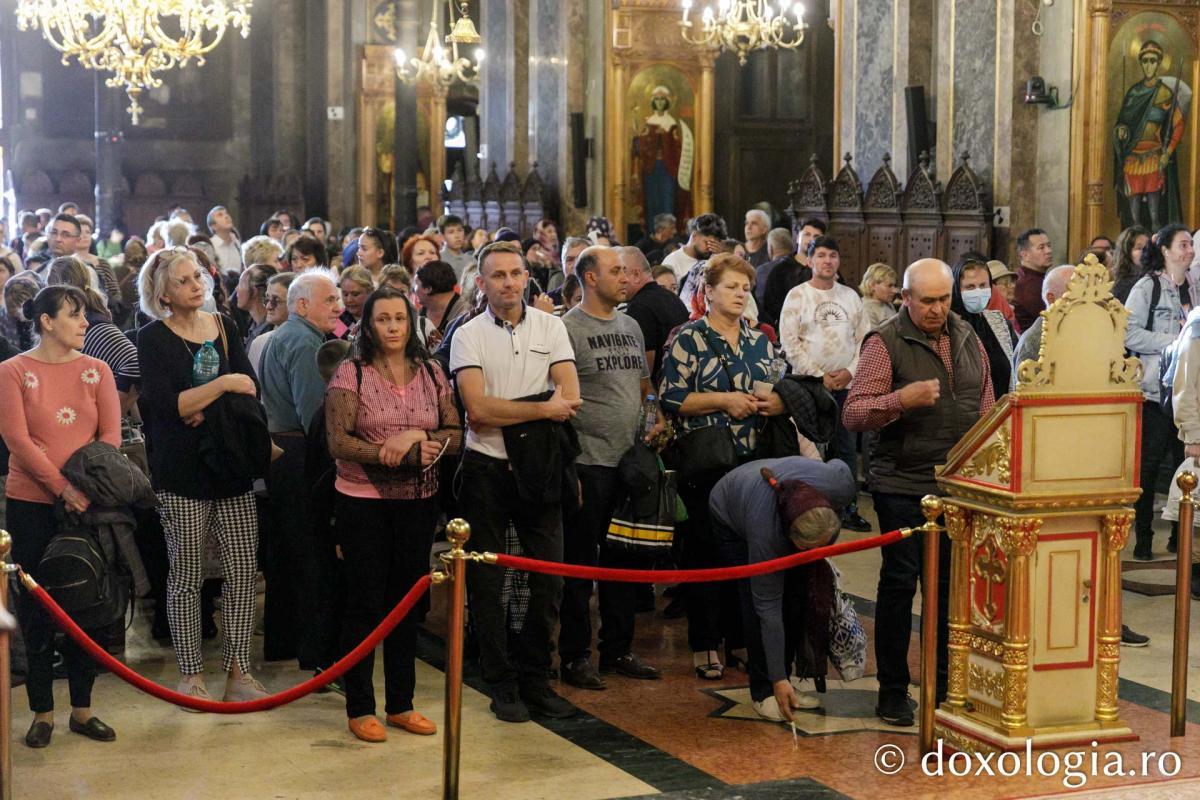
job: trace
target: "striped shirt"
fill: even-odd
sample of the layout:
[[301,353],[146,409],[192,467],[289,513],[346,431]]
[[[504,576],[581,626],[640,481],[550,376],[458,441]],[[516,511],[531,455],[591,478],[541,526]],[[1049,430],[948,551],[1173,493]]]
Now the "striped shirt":
[[141,378],[137,347],[116,325],[99,316],[88,315],[89,326],[86,331],[82,353],[105,362],[112,371],[118,391],[127,392],[134,386],[140,384]]

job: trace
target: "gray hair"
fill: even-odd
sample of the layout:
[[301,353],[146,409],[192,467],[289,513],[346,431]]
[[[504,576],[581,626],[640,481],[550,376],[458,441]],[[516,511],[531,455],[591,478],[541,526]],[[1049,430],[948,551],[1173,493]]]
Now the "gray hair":
[[560,258],[561,262],[565,263],[569,250],[573,248],[581,245],[585,247],[589,247],[593,244],[591,240],[583,237],[572,236],[566,238],[562,245]]
[[777,257],[794,253],[796,246],[794,238],[789,228],[773,228],[767,235],[768,256]]
[[1049,271],[1046,275],[1042,285],[1041,296],[1044,306],[1049,307],[1052,301],[1048,298],[1050,294],[1054,294],[1055,299],[1062,296],[1075,269],[1074,265],[1061,265]]
[[[163,297],[167,294],[170,283],[172,270],[176,264],[186,261],[198,270],[200,267],[195,254],[185,248],[161,249],[146,261],[138,275],[139,306],[145,315],[158,320],[164,319],[172,315],[169,306],[163,303]],[[208,278],[207,272],[201,269],[204,279]],[[211,283],[207,279],[206,284],[211,291]]]
[[745,215],[746,219],[757,218],[764,226],[769,228],[771,223],[769,215],[761,209],[756,208],[747,211]]
[[164,224],[164,237],[168,247],[186,246],[187,240],[191,233],[191,227],[185,222],[179,219],[171,219]]
[[619,258],[626,268],[627,272],[631,274],[636,271],[642,272],[649,276],[651,268],[645,255],[642,250],[634,246],[622,246],[613,248]]
[[284,255],[284,249],[278,241],[266,235],[256,235],[245,241],[242,245],[242,256],[243,264],[248,267],[257,264],[265,264],[276,266],[279,258]]
[[338,285],[336,277],[332,271],[327,268],[312,268],[298,275],[292,282],[288,288],[287,297],[287,305],[289,314],[295,314],[299,300],[307,300],[311,301],[314,288],[322,281],[327,281],[336,289]]
[[669,228],[673,231],[677,229],[677,219],[673,214],[667,213],[663,213],[655,216],[652,221],[653,228],[653,232]]

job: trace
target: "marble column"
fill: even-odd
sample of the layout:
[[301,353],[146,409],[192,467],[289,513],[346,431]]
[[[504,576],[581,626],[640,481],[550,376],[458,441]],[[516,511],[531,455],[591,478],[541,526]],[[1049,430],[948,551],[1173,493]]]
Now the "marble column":
[[303,176],[304,171],[306,146],[306,126],[301,118],[305,108],[305,82],[307,78],[304,56],[306,14],[304,0],[275,0],[270,13],[275,22],[272,27],[273,70],[270,79],[273,85],[272,112],[274,123],[273,172]]
[[[480,78],[480,154],[483,160],[506,166],[513,158],[513,123],[510,116],[515,100],[514,71],[513,8],[518,0],[490,0],[480,6],[480,31],[487,57]],[[477,164],[479,174],[487,176],[487,164]]]
[[985,183],[990,186],[994,170],[992,164],[995,136],[996,114],[996,40],[997,20],[995,3],[980,3],[973,0],[943,0],[949,12],[948,41],[938,56],[949,61],[949,80],[940,85],[939,111],[944,101],[949,103],[949,114],[939,115],[940,120],[937,153],[938,176],[944,181],[948,179],[962,152],[970,152],[972,167]]
[[895,8],[893,0],[857,0],[854,48],[854,82],[856,89],[854,100],[855,129],[853,138],[842,142],[842,149],[854,155],[856,169],[865,182],[881,164],[883,153],[893,151],[894,83]]
[[325,43],[328,68],[325,75],[326,101],[328,106],[341,107],[344,119],[334,121],[323,115],[325,149],[324,170],[327,189],[326,198],[326,213],[336,228],[348,223],[355,217],[355,186],[347,177],[356,175],[353,138],[356,110],[353,91],[357,59],[349,46],[350,18],[358,5],[354,0],[326,0],[325,21]]
[[578,4],[554,0],[528,0],[529,69],[528,78],[528,163],[517,162],[518,173],[522,175],[535,161],[545,183],[551,207],[558,206],[558,188],[566,185],[568,158],[568,65],[567,30],[569,19],[579,16],[571,9]]

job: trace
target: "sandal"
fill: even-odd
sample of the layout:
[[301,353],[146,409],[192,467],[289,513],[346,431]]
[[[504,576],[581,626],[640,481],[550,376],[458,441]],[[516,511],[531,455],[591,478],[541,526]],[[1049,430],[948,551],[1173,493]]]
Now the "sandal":
[[[723,679],[724,666],[719,662],[719,657],[716,651],[709,651],[693,653],[694,667],[697,677],[706,680],[714,681]],[[694,663],[699,659],[708,659],[707,663]]]

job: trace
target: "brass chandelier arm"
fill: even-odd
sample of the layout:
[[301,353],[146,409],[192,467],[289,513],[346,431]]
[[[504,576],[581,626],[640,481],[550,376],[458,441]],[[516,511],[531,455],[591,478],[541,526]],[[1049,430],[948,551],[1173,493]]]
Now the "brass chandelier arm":
[[124,87],[132,103],[128,109],[136,126],[142,109],[136,101],[142,90],[163,85],[156,73],[193,63],[202,67],[206,55],[219,45],[229,27],[238,30],[245,39],[249,33],[251,0],[17,0],[17,21],[19,30],[39,30],[50,45],[63,54],[62,61],[65,65],[74,57],[84,68],[113,73],[104,81],[110,87]]
[[[765,0],[721,0],[715,11],[712,5],[705,8],[700,21],[698,32],[693,32],[696,27],[690,19],[692,0],[683,0],[682,15],[679,23],[683,40],[697,48],[736,53],[741,65],[745,65],[750,52],[757,49],[794,49],[804,42],[807,26],[803,20],[804,8],[802,3],[793,4],[790,0],[778,0],[778,10]],[[790,11],[794,16],[794,21],[789,21],[787,15]]]

